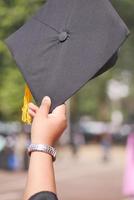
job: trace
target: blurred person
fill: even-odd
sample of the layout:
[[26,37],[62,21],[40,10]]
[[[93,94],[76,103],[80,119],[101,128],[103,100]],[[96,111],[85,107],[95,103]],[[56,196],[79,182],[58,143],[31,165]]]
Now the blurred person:
[[[45,97],[42,101],[41,105],[42,106],[38,107],[32,103],[29,104],[29,113],[33,118],[33,120],[31,130],[31,143],[33,144],[37,144],[48,145],[52,147],[62,134],[66,127],[67,123],[66,112],[66,108],[64,104],[59,106],[54,109],[52,113],[49,113],[51,105],[51,101],[49,97]],[[27,181],[23,200],[57,200],[56,189],[55,178],[53,164],[53,160],[51,155],[45,152],[41,152],[36,149],[36,151],[32,151],[30,157],[30,161],[29,165]]]
[[7,147],[6,151],[7,157],[7,169],[10,170],[16,170],[18,167],[18,159],[15,152],[16,139],[16,135],[14,134],[10,135],[12,136],[7,136],[7,142],[6,147]]
[[20,170],[27,170],[28,168],[29,159],[28,156],[27,151],[27,147],[30,143],[29,139],[30,135],[29,137],[30,134],[22,132],[20,132],[16,137],[16,139],[14,151],[15,155],[17,159],[17,168],[15,169]]
[[6,142],[6,140],[4,136],[0,135],[0,169],[3,169],[5,165],[3,153],[5,148]]
[[17,168],[17,164],[18,164],[16,156],[14,151],[15,143],[15,137],[14,135],[12,136],[5,136],[5,140],[3,148],[1,152],[0,153],[0,168],[6,170],[16,170]]
[[23,161],[23,169],[26,170],[28,169],[29,163],[29,158],[27,152],[27,148],[29,144],[30,146],[30,134],[27,134],[26,141],[24,147]]
[[132,125],[132,128],[130,134],[128,136],[126,150],[126,160],[125,173],[124,177],[123,192],[124,196],[129,200],[134,200],[134,125]]
[[104,162],[108,162],[110,159],[110,152],[112,139],[110,134],[108,133],[104,133],[102,136],[101,142],[102,150],[102,161]]
[[75,123],[72,130],[71,145],[72,153],[76,156],[78,156],[78,154],[80,147],[86,143],[85,141],[85,137],[84,136],[83,131],[78,122],[76,123]]

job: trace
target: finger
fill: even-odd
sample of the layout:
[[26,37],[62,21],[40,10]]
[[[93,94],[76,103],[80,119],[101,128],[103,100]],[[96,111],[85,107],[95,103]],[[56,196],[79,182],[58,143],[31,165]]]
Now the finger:
[[63,104],[59,106],[58,106],[53,110],[52,114],[65,115],[66,115],[66,106],[67,105]]
[[28,109],[28,112],[30,116],[34,118],[36,114],[36,112],[32,111],[34,110]]
[[47,117],[49,113],[51,105],[51,101],[50,97],[47,96],[43,98],[41,105],[39,109],[39,113],[40,112],[45,116]]
[[29,103],[28,107],[30,107],[28,108],[36,112],[38,111],[39,107],[32,103]]

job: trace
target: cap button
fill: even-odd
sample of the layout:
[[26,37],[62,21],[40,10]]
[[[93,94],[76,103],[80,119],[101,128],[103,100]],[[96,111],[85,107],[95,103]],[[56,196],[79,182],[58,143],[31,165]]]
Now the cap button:
[[59,35],[59,40],[60,42],[64,42],[67,38],[68,37],[68,33],[64,31],[65,32],[61,32]]

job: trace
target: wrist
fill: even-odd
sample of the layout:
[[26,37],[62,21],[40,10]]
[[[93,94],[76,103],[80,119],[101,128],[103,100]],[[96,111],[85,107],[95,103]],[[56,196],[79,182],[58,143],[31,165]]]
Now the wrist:
[[38,151],[35,151],[31,152],[31,154],[30,158],[39,157],[37,158],[45,159],[53,161],[52,158],[53,157],[49,154]]
[[51,140],[53,139],[46,137],[42,137],[44,138],[39,137],[41,138],[37,137],[31,137],[31,143],[34,144],[46,144],[52,146],[54,145],[54,141]]
[[39,144],[41,143],[37,144],[33,143],[29,145],[27,149],[28,151],[29,156],[32,156],[30,155],[34,152],[38,152],[48,154],[51,156],[52,156],[53,161],[57,160],[56,159],[56,149],[51,146],[47,144]]

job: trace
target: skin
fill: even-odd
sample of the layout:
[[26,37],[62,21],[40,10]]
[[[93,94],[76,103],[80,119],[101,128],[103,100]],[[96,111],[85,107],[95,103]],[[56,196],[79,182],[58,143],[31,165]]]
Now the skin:
[[[29,113],[33,118],[33,120],[31,130],[31,143],[36,144],[47,144],[53,146],[54,146],[55,142],[59,139],[65,129],[67,125],[66,108],[65,104],[59,106],[54,109],[52,113],[49,113],[50,108],[51,104],[51,99],[48,97],[44,97],[40,106],[41,107],[38,107],[32,103],[29,104]],[[43,191],[50,191],[56,194],[56,188],[54,172],[53,163],[51,155],[41,152],[32,152],[31,154],[28,172],[27,182],[26,185],[23,200],[27,200],[33,195],[38,192]]]

